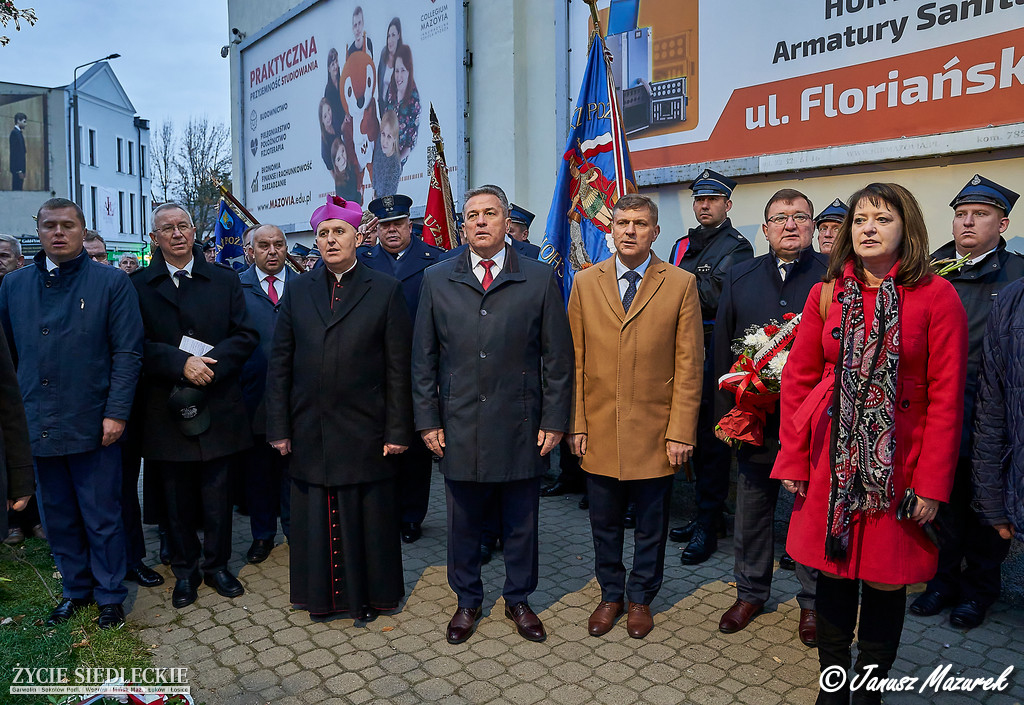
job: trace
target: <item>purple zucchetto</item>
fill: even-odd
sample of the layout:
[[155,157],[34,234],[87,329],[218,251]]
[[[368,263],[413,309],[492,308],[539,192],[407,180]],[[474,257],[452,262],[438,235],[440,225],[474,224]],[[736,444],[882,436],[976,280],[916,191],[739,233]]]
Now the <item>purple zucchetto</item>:
[[358,229],[361,223],[362,211],[360,205],[353,201],[349,201],[337,196],[328,196],[326,204],[321,206],[315,210],[310,220],[311,226],[315,235],[320,222],[331,219],[341,219]]

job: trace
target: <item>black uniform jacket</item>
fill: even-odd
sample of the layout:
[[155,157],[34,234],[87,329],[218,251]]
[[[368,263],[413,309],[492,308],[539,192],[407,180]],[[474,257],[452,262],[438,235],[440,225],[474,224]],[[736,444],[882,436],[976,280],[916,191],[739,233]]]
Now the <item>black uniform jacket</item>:
[[[258,334],[248,325],[242,289],[238,275],[228,267],[206,262],[200,247],[194,246],[192,276],[180,289],[175,286],[162,254],[158,249],[150,265],[133,273],[130,278],[138,293],[145,334],[142,376],[133,417],[141,422],[143,458],[152,460],[178,462],[210,460],[236,453],[251,446],[252,440],[239,379],[242,366],[258,344]],[[204,388],[211,418],[209,429],[197,436],[186,436],[180,431],[168,406],[168,399],[175,384],[187,384],[183,376],[184,366],[190,354],[178,348],[184,335],[214,346],[207,356],[218,361],[212,365],[215,380]]]
[[398,280],[359,263],[342,277],[342,288],[332,310],[331,292],[335,276],[324,266],[291,280],[276,323],[266,389],[267,440],[291,439],[293,454],[289,472],[294,479],[320,486],[343,486],[393,477],[397,467],[382,455],[385,443],[409,446],[423,441],[413,435],[410,388],[411,323]]

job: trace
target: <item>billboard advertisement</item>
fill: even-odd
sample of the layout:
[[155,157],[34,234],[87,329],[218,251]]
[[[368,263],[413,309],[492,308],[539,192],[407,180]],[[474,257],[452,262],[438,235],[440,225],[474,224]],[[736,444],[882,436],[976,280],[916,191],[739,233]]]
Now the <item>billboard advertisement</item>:
[[[287,231],[307,229],[310,212],[331,193],[367,205],[374,197],[403,193],[422,208],[426,201],[434,152],[428,116],[433,103],[445,139],[451,144],[461,144],[464,133],[465,69],[463,64],[464,14],[462,3],[454,0],[320,0],[301,9],[241,47],[243,182],[237,189],[249,211],[262,222],[278,223]],[[448,165],[456,200],[461,197],[460,164],[453,159]]]
[[940,2],[913,0],[788,0],[785,4],[745,0],[702,0],[681,4],[674,0],[605,0],[599,4],[613,63],[634,170],[651,170],[756,157],[756,171],[777,171],[1024,145],[1024,4],[1018,0],[975,0]]
[[8,137],[0,147],[0,191],[43,191],[49,189],[49,157],[47,150],[46,96],[38,94],[0,94],[0,123]]

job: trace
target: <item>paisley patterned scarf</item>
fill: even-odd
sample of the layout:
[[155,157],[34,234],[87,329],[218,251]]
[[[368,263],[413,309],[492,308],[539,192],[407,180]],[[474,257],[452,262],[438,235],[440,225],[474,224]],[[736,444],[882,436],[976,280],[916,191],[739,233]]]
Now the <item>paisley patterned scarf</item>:
[[826,555],[833,560],[845,559],[849,543],[851,518],[855,513],[878,514],[888,510],[893,494],[892,477],[896,442],[895,433],[895,416],[900,345],[899,298],[895,282],[891,274],[884,279],[877,293],[874,317],[870,330],[866,330],[862,285],[856,278],[846,274],[842,304],[840,351],[836,366],[836,381],[832,406],[831,451],[831,480]]

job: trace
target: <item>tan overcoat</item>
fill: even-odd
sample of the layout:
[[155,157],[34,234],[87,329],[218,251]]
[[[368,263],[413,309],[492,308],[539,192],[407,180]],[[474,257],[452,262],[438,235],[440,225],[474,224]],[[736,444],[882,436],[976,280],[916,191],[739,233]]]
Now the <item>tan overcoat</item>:
[[575,275],[568,308],[575,352],[575,390],[572,431],[588,434],[587,450],[581,464],[586,472],[626,480],[648,479],[674,474],[666,453],[666,439],[694,445],[702,381],[703,339],[701,316],[695,276],[653,256],[627,316],[624,311],[618,289],[614,256]]

